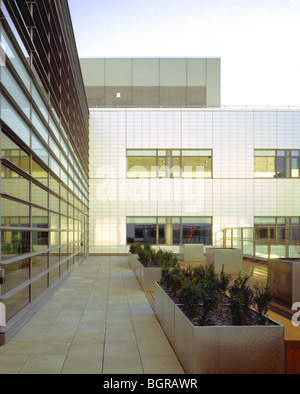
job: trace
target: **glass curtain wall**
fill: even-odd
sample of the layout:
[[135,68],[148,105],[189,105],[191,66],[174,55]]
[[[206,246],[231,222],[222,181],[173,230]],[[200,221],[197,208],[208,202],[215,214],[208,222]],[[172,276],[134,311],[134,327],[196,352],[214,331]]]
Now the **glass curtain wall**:
[[130,244],[134,242],[143,243],[149,243],[153,245],[175,245],[192,243],[193,244],[199,244],[212,245],[212,217],[127,217],[127,244]]
[[212,150],[148,150],[127,150],[127,178],[199,178],[212,178]]
[[0,267],[5,270],[5,281],[0,287],[0,301],[6,305],[7,322],[26,306],[43,295],[46,290],[51,287],[88,253],[88,180],[62,124],[48,98],[44,94],[33,65],[29,66],[28,61],[18,46],[15,38],[6,21],[1,24],[1,42],[5,51],[5,62],[0,69],[1,91],[0,103],[1,119],[0,139],[1,143],[1,185],[0,194],[1,216],[1,236]]
[[299,150],[254,150],[254,178],[299,178],[300,174]]

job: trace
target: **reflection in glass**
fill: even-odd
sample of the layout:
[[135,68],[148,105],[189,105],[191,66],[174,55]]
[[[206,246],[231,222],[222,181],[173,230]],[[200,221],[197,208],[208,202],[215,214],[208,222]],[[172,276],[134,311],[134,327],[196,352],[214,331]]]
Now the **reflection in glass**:
[[29,161],[30,159],[28,154],[26,153],[16,144],[8,137],[2,132],[1,135],[1,157],[6,159],[10,161],[14,164],[19,167],[24,171],[28,173],[29,173],[30,168]]
[[41,228],[48,228],[48,213],[46,210],[42,210],[34,207],[32,207],[32,227]]
[[30,130],[29,128],[4,97],[5,96],[1,95],[1,117],[4,122],[15,132],[16,132],[21,139],[29,146],[30,144]]
[[32,202],[37,205],[39,205],[46,208],[48,207],[48,192],[37,185],[33,183],[32,184],[31,189],[32,197]]
[[26,254],[30,252],[30,232],[12,231],[1,231],[1,254],[2,260],[10,259],[11,258],[21,256],[22,254]]
[[183,224],[182,227],[182,243],[185,244],[203,244],[207,245],[208,244],[212,244],[211,233],[211,225],[203,224],[199,225],[191,224]]
[[1,197],[1,225],[5,227],[12,227],[10,226],[19,227],[29,227],[30,224],[29,219],[29,206],[24,204],[20,203]]
[[137,242],[141,243],[145,243],[156,244],[156,224],[143,224],[145,225],[139,224],[127,224],[127,243]]
[[60,261],[60,249],[58,248],[54,250],[52,250],[50,251],[49,256],[49,263],[50,267],[56,264]]
[[292,157],[291,160],[291,177],[295,178],[299,178],[299,158]]
[[49,276],[49,285],[51,285],[56,281],[59,279],[59,267],[56,267],[56,268],[50,271]]
[[48,249],[49,235],[49,233],[48,232],[38,231],[33,231],[32,234],[32,251],[34,252],[41,251],[47,249]]
[[44,271],[48,268],[48,253],[43,253],[32,257],[32,275],[33,277]]
[[1,192],[25,200],[29,201],[29,182],[28,180],[9,168],[1,164]]
[[42,293],[48,286],[48,275],[45,275],[40,278],[32,283],[32,299],[34,299]]
[[42,167],[34,160],[32,160],[32,176],[42,183],[46,186],[48,186],[48,172]]
[[26,287],[20,291],[12,295],[7,299],[5,299],[0,301],[4,303],[6,307],[6,319],[7,321],[24,308],[29,302],[29,298],[30,290],[28,285],[27,287]]
[[28,258],[23,260],[5,265],[1,267],[5,269],[5,280],[4,284],[1,285],[1,291],[3,295],[12,289],[25,282],[29,279],[30,271],[30,259]]

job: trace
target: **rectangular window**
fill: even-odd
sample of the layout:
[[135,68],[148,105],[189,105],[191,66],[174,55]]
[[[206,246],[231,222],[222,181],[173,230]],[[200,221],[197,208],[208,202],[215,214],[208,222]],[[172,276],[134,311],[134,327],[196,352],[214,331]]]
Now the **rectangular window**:
[[191,150],[191,151],[185,149],[182,153],[182,164],[181,162],[182,176],[184,178],[212,178],[212,162],[211,151],[207,150],[208,151]]
[[190,243],[195,244],[211,244],[212,233],[211,230],[211,218],[182,218],[182,244],[188,244]]
[[7,67],[2,67],[1,70],[1,81],[10,94],[16,102],[27,117],[28,118],[30,118],[30,105],[29,101],[26,97],[17,83],[10,72],[8,71]]
[[20,203],[1,197],[1,225],[5,227],[30,227],[29,212],[29,206],[25,204]]
[[5,266],[1,266],[5,268],[5,273],[6,279],[3,285],[1,285],[1,291],[3,295],[12,289],[25,282],[29,279],[30,275],[30,259],[28,258],[13,263],[7,264]]
[[2,132],[1,135],[1,157],[6,159],[10,161],[15,165],[19,167],[24,171],[28,173],[29,173],[30,169],[30,159],[29,155],[25,152],[7,136]]
[[259,178],[299,178],[299,151],[295,150],[254,150],[254,177]]
[[265,244],[269,242],[275,244],[284,244],[287,240],[291,241],[295,243],[299,243],[300,217],[254,217],[255,236],[256,242],[261,244]]
[[127,151],[127,178],[157,178],[157,160],[156,151]]
[[1,192],[25,200],[29,201],[29,181],[25,178],[18,174],[18,173],[3,165],[1,165]]
[[176,245],[189,243],[211,245],[212,243],[212,217],[196,217],[192,218],[186,217],[179,217],[175,218],[167,217],[127,217],[127,243],[130,244],[134,242],[143,243],[149,243],[155,245]]
[[212,177],[212,150],[127,150],[127,178],[208,178]]
[[17,231],[1,231],[1,256],[2,260],[6,260],[11,258],[20,256],[24,254],[30,253],[30,232],[26,231],[25,232]]
[[21,118],[16,112],[6,99],[5,99],[3,95],[1,95],[1,117],[4,122],[23,140],[25,144],[30,145],[30,131],[29,127],[25,124]]

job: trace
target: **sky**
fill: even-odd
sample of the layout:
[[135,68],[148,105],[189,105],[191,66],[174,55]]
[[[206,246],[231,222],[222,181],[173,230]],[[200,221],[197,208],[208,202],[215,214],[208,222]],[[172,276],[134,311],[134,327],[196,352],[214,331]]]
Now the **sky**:
[[300,106],[300,0],[84,0],[68,0],[72,19],[79,57],[209,57],[221,57],[221,106]]

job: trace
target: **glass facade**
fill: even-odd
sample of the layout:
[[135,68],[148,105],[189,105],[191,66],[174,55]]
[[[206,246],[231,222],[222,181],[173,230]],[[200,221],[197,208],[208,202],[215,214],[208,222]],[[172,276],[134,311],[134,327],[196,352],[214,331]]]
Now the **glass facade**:
[[299,156],[299,150],[254,150],[254,173],[255,177],[268,178],[299,178],[300,174],[299,169],[300,169]]
[[127,217],[127,243],[130,244],[134,242],[143,243],[149,243],[153,245],[175,245],[192,243],[193,244],[199,244],[212,245],[212,218],[208,217],[143,217]]
[[175,150],[127,150],[127,178],[212,178],[212,150],[183,150],[177,149]]
[[142,106],[151,107],[220,107],[220,59],[216,58],[122,58],[108,59],[81,59],[81,63],[89,105],[91,107],[138,107]]
[[[9,330],[13,328],[12,318],[20,314],[25,306],[29,314],[32,305],[42,299],[50,289],[58,285],[60,280],[88,254],[89,196],[87,151],[88,147],[88,109],[81,77],[78,58],[77,71],[65,45],[64,34],[58,21],[58,16],[63,14],[67,24],[68,10],[67,2],[63,1],[56,5],[52,2],[23,2],[19,15],[13,12],[14,2],[3,1],[1,5],[1,20],[0,24],[1,40],[5,54],[5,61],[0,70],[1,91],[0,104],[1,126],[0,132],[1,150],[1,182],[0,186],[1,232],[0,266],[5,272],[5,282],[0,287],[0,302],[5,303],[7,325],[5,334],[9,336]],[[32,41],[21,40],[14,26],[18,22],[23,29],[24,37],[31,37]],[[48,34],[42,31],[39,17],[43,19]],[[36,29],[30,36],[26,36],[36,24]],[[65,81],[68,86],[63,86],[64,74],[67,74]],[[42,56],[48,51],[48,59]],[[52,48],[48,47],[51,38]],[[70,99],[67,103],[65,93]],[[31,20],[30,26],[25,22]]]

